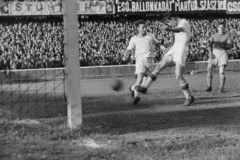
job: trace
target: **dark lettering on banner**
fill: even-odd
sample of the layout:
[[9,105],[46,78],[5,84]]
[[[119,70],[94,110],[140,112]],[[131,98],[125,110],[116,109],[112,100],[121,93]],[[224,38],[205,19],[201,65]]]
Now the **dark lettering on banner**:
[[22,9],[22,3],[16,3],[16,9],[14,10],[18,11],[21,11]]
[[198,10],[198,5],[197,0],[191,1],[183,1],[177,0],[177,2],[176,0],[174,4],[175,6],[175,10],[173,10],[177,12],[186,11],[194,11]]
[[172,11],[172,2],[158,1],[129,1],[121,2],[121,1],[117,3],[117,8],[116,6],[117,12],[117,13],[126,12],[159,12]]
[[31,5],[33,4],[27,3],[26,6],[27,6],[27,10],[30,11],[31,11],[30,8],[31,10]]
[[164,12],[168,11],[181,12],[190,12],[209,11],[222,11],[226,10],[226,4],[225,0],[141,0],[143,1],[135,0],[119,0],[116,4],[116,13],[135,13],[156,12]]
[[43,6],[42,3],[38,3],[37,5],[36,3],[36,10],[39,11],[43,10]]
[[206,10],[218,10],[217,5],[217,1],[215,0],[204,0],[206,1],[201,0],[200,3],[200,10],[203,10],[201,11]]
[[8,15],[14,16],[17,15],[58,15],[62,14],[62,6],[60,1],[48,2],[27,2],[23,1],[25,2],[9,2],[9,11]]
[[227,14],[240,14],[240,1],[236,0],[228,0],[227,3]]

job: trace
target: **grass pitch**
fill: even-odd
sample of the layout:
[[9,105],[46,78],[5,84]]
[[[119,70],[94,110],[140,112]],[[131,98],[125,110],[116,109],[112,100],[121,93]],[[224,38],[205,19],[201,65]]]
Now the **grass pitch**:
[[[215,75],[213,80],[214,84],[212,93],[205,93],[204,90],[206,86],[206,76],[202,74],[185,76],[196,100],[192,106],[186,107],[180,107],[184,100],[183,95],[177,82],[174,77],[159,77],[147,95],[143,95],[140,103],[136,106],[133,105],[127,89],[129,85],[135,82],[135,79],[123,79],[126,88],[121,92],[115,92],[111,90],[109,84],[110,80],[83,80],[81,85],[83,102],[83,119],[84,125],[74,130],[69,130],[66,125],[66,119],[60,117],[45,120],[41,119],[18,121],[13,130],[5,134],[3,130],[0,135],[0,159],[62,159],[101,160],[192,160],[240,160],[240,73],[227,72],[226,88],[226,92],[222,94],[217,94],[219,82],[218,75]],[[16,130],[18,125],[20,129]]]

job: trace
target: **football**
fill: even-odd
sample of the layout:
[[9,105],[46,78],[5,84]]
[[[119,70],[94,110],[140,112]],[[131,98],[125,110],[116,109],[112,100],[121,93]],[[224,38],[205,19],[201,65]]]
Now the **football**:
[[123,82],[121,80],[117,79],[113,79],[111,82],[110,86],[112,90],[117,91],[121,91],[123,88]]

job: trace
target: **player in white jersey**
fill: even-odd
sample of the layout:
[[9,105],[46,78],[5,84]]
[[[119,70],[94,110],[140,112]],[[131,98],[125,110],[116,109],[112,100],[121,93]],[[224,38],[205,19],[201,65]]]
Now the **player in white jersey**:
[[187,82],[183,76],[184,69],[187,56],[189,53],[189,49],[188,45],[190,40],[191,33],[191,29],[189,24],[187,20],[179,18],[177,15],[173,14],[167,14],[166,19],[171,26],[177,26],[174,28],[170,28],[166,26],[161,27],[161,29],[168,31],[174,32],[175,36],[175,40],[173,45],[171,49],[166,53],[161,61],[151,74],[149,74],[147,79],[145,83],[141,85],[139,89],[138,90],[139,92],[146,93],[152,82],[156,80],[157,76],[164,68],[169,67],[176,66],[175,71],[175,75],[180,84],[180,86],[186,98],[186,102],[182,105],[187,106],[194,102],[194,98],[191,93]]
[[136,65],[135,63],[136,68],[135,73],[137,77],[136,83],[129,88],[131,93],[132,98],[134,99],[133,104],[136,105],[140,100],[139,93],[137,90],[140,85],[143,81],[147,73],[151,73],[154,61],[154,50],[155,44],[157,47],[161,47],[160,43],[155,37],[152,33],[148,33],[146,29],[146,26],[145,21],[137,21],[135,24],[138,32],[139,33],[131,38],[128,46],[124,54],[125,59],[127,62],[130,58],[131,54],[133,50],[135,51]]

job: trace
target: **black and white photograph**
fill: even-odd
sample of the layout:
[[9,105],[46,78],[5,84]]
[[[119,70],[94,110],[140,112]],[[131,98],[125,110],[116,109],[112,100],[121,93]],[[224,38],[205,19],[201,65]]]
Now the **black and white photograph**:
[[0,160],[240,160],[240,0],[0,0]]

